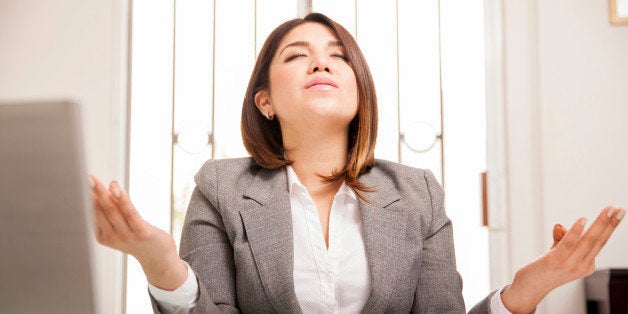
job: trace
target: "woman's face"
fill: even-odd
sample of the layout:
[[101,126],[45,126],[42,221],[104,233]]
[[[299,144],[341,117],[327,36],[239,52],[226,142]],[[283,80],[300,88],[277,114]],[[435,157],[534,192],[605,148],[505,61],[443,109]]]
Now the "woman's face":
[[268,109],[278,117],[283,133],[287,129],[297,131],[318,132],[346,130],[350,122],[355,116],[357,112],[357,85],[355,76],[350,64],[346,61],[344,49],[336,37],[328,27],[318,23],[304,23],[291,30],[282,40],[270,66],[269,78],[270,82],[266,98],[268,107],[259,106],[264,115]]

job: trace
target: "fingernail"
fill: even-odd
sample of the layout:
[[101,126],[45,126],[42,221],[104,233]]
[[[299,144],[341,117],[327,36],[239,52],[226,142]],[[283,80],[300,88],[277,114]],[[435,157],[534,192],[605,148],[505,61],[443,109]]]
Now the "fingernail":
[[587,221],[587,219],[586,218],[582,218],[581,221],[581,226],[584,227],[586,225]]
[[113,191],[114,196],[117,198],[121,197],[120,196],[120,193],[118,189],[116,188],[114,188]]
[[616,212],[617,208],[611,208],[607,213],[608,218],[611,218],[615,212]]
[[616,217],[618,220],[622,220],[624,218],[626,211],[627,210],[620,210],[618,214],[617,213]]
[[90,187],[93,188],[95,187],[95,183],[92,177],[90,176],[88,176]]

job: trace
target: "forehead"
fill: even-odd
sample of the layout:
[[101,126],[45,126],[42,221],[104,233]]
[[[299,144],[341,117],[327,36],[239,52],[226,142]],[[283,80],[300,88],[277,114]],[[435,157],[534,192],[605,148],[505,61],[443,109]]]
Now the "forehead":
[[297,26],[286,34],[286,35],[282,40],[279,46],[279,51],[289,44],[294,42],[301,41],[309,42],[313,44],[316,43],[321,42],[326,44],[331,41],[338,41],[338,38],[334,34],[331,29],[324,25],[319,23],[312,22],[308,22]]

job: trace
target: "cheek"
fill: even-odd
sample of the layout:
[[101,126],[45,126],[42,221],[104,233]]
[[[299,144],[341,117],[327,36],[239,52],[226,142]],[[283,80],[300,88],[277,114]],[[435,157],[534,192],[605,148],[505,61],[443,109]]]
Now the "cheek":
[[358,92],[357,83],[355,79],[354,78],[351,86],[353,87],[349,90],[350,96],[348,97],[353,100],[354,108],[354,109],[357,113],[358,105]]
[[283,85],[290,80],[290,73],[289,71],[281,70],[275,70],[271,75],[271,79],[270,77],[271,84],[276,83],[272,85],[280,86],[284,86]]
[[357,80],[354,72],[352,68],[348,66],[347,65],[346,74],[346,85],[351,87],[348,90],[350,94],[351,92],[353,96],[357,101],[357,95],[358,91],[357,84]]
[[295,84],[296,79],[294,77],[293,72],[289,71],[275,71],[271,72],[270,79],[270,87],[271,103],[276,106],[281,106],[282,103],[286,102],[290,102],[293,95],[292,91],[295,89],[291,86]]

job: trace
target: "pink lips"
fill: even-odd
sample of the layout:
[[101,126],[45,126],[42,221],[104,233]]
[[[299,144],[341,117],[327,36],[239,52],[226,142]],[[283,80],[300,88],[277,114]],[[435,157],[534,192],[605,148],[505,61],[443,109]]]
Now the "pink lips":
[[322,77],[315,77],[308,82],[306,86],[306,89],[325,89],[336,88],[338,87],[336,83],[332,80],[330,78]]

